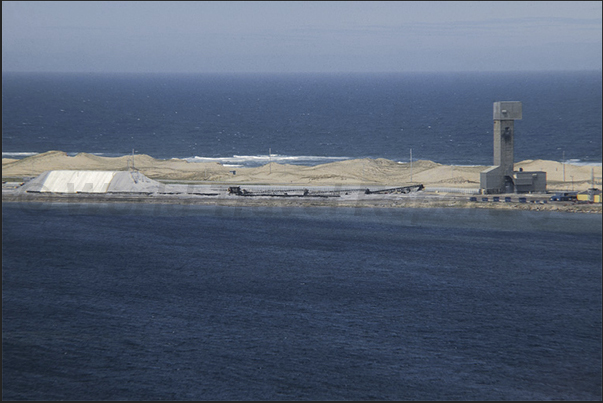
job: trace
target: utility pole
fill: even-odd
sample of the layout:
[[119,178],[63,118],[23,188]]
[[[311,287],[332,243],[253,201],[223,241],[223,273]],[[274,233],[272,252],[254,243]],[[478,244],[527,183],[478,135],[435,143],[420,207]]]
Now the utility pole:
[[563,181],[565,184],[565,151],[563,151],[562,158],[563,175]]
[[411,184],[413,182],[412,177],[413,173],[412,158],[412,147],[410,150],[410,180]]
[[127,169],[130,170],[135,170],[134,161],[134,149],[132,149],[132,152],[131,157],[127,158]]

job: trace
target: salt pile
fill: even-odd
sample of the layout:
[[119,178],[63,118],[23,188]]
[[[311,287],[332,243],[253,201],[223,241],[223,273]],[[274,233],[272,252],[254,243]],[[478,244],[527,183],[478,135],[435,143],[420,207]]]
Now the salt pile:
[[59,193],[149,193],[157,192],[164,185],[147,177],[141,173],[136,171],[93,171],[71,170],[56,170],[54,171],[47,171],[23,185],[20,190],[24,192]]

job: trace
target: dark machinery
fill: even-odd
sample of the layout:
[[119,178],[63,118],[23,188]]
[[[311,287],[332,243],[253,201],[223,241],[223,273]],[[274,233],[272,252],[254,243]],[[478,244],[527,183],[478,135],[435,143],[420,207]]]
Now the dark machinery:
[[233,195],[242,196],[257,196],[280,197],[340,197],[342,193],[347,194],[357,192],[362,192],[365,194],[406,194],[423,190],[424,186],[421,184],[416,185],[383,189],[370,191],[370,189],[352,189],[320,190],[310,191],[304,188],[288,189],[274,189],[250,191],[250,190],[243,189],[239,186],[232,186],[228,188],[228,193]]
[[365,194],[405,194],[420,191],[424,189],[424,187],[421,183],[417,185],[407,186],[380,190],[372,191],[368,189],[365,190]]

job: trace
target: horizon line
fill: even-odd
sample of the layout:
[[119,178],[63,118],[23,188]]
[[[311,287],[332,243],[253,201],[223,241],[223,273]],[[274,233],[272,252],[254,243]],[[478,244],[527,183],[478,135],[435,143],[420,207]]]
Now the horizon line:
[[1,74],[101,74],[112,75],[116,74],[131,75],[233,75],[353,75],[376,74],[447,74],[455,73],[464,74],[516,73],[537,73],[592,72],[602,72],[602,68],[587,68],[583,69],[552,69],[538,70],[534,69],[518,70],[446,70],[438,71],[434,70],[424,71],[419,70],[397,71],[309,71],[289,72],[281,71],[277,72],[263,71],[248,72],[242,71],[233,71],[229,72],[221,71],[149,71],[142,72],[136,71],[29,71],[3,70]]

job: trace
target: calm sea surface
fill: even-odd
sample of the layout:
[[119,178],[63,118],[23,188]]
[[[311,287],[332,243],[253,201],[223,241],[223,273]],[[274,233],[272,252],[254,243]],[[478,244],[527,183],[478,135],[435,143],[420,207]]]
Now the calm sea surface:
[[3,280],[2,285],[3,400],[338,400],[602,400],[601,215],[467,209],[241,208],[120,204],[80,204],[2,203]]
[[110,156],[129,154],[132,150],[159,158],[186,158],[192,161],[216,161],[230,165],[255,166],[271,161],[310,165],[342,159],[369,157],[409,161],[411,148],[415,159],[427,159],[446,164],[470,164],[487,165],[492,163],[492,110],[494,101],[522,101],[524,119],[516,122],[515,155],[517,162],[525,159],[572,160],[579,163],[602,163],[602,80],[599,72],[528,73],[461,73],[314,75],[132,75],[68,74],[2,74],[2,145],[4,157],[17,158],[51,150],[60,150],[70,153],[87,152]]

